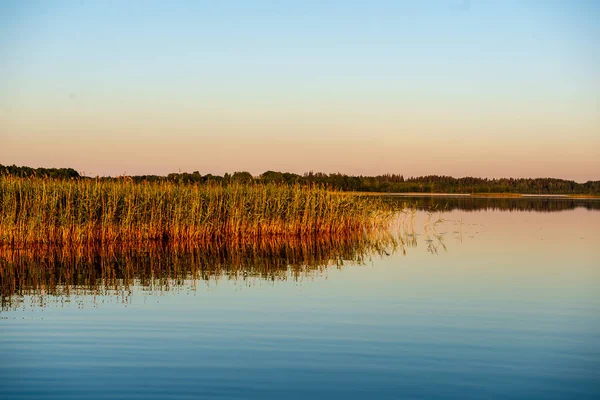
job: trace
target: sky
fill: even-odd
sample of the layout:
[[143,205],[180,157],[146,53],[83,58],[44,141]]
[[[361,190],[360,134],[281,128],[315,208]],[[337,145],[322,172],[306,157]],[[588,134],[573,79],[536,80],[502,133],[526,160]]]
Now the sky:
[[554,177],[583,181],[600,179],[600,1],[479,1],[475,0],[403,1],[20,1],[4,0],[0,2],[0,163],[43,167],[71,167],[87,175],[160,174],[181,171],[218,174],[245,170],[257,175],[267,170],[373,175],[382,173],[494,177]]

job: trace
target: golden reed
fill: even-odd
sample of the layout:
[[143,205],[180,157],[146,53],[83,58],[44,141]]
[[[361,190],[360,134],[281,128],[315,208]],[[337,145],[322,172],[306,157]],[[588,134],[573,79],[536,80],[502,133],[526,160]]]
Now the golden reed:
[[74,245],[97,243],[108,244],[113,243],[155,241],[186,242],[209,242],[221,237],[234,240],[278,236],[344,235],[376,229],[389,223],[395,212],[392,207],[380,198],[333,191],[318,187],[273,184],[185,185],[170,182],[136,183],[126,178],[115,180],[83,179],[73,180],[56,180],[32,177],[28,178],[0,176],[0,244],[20,247],[37,244]]

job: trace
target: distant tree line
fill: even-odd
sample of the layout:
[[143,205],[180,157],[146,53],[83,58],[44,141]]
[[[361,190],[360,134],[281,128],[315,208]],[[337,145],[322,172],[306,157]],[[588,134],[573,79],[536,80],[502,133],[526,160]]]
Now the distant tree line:
[[30,177],[34,176],[51,178],[56,179],[63,179],[80,178],[80,174],[72,168],[35,168],[24,166],[18,166],[14,165],[10,166],[5,166],[0,163],[0,175],[8,175],[22,177]]
[[589,210],[600,210],[600,201],[593,201],[583,198],[566,198],[554,199],[538,197],[518,197],[514,198],[494,197],[448,196],[415,196],[413,197],[389,197],[389,201],[393,201],[414,206],[418,209],[430,211],[431,210],[450,211],[455,209],[464,211],[495,210],[550,212],[572,210],[580,207]]
[[[302,175],[287,172],[267,171],[257,177],[246,171],[227,173],[222,176],[209,174],[203,175],[198,171],[190,173],[171,173],[166,176],[150,175],[130,176],[135,182],[167,180],[184,184],[198,184],[213,183],[226,184],[234,182],[248,183],[253,182],[289,184],[318,185],[345,191],[401,193],[413,192],[420,193],[512,193],[535,194],[600,194],[600,181],[589,181],[585,183],[553,178],[504,178],[494,179],[470,177],[458,178],[434,175],[406,178],[402,175],[388,174],[373,176],[355,176],[337,173],[329,174],[311,171]],[[63,179],[82,178],[73,168],[35,168],[0,165],[0,174],[9,174],[15,176],[34,176]],[[120,179],[111,177],[105,177],[99,179]]]

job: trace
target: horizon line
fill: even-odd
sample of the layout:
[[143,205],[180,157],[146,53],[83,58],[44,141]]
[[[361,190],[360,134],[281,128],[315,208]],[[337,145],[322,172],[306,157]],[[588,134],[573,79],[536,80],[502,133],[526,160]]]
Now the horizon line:
[[521,179],[529,179],[533,180],[542,179],[550,179],[574,182],[580,184],[600,181],[600,178],[596,179],[589,179],[584,182],[571,179],[547,176],[523,177],[505,176],[492,178],[485,176],[466,175],[460,176],[456,176],[444,174],[408,175],[401,173],[395,173],[389,172],[378,174],[350,174],[338,171],[334,172],[312,171],[314,170],[305,171],[301,173],[268,169],[259,174],[254,174],[246,170],[240,170],[218,174],[208,172],[204,174],[197,170],[191,172],[178,170],[177,172],[170,172],[163,174],[129,174],[125,171],[123,174],[117,175],[86,175],[85,170],[78,170],[72,167],[49,167],[45,166],[37,167],[33,167],[26,165],[15,165],[17,164],[8,165],[0,164],[0,167],[10,167],[40,169],[71,169],[77,172],[81,177],[92,178],[110,178],[133,177],[147,176],[166,177],[170,174],[193,174],[197,173],[202,176],[209,175],[223,177],[227,174],[230,176],[236,173],[242,173],[247,172],[255,179],[268,172],[285,173],[297,175],[303,177],[309,174],[342,175],[352,177],[371,177],[394,176],[401,176],[405,179],[415,179],[429,177],[446,177],[454,179],[464,179],[471,178],[478,179],[495,180],[512,179],[516,180]]

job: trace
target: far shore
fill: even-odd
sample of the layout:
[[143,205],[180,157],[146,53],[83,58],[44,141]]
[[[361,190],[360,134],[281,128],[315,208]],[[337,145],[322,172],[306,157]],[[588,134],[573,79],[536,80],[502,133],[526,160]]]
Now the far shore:
[[554,198],[561,199],[589,199],[600,200],[600,196],[587,194],[529,194],[507,193],[476,193],[472,194],[468,193],[423,193],[419,192],[399,193],[375,192],[356,192],[357,194],[366,195],[392,196],[403,197],[449,197],[472,198],[545,198],[550,199]]

